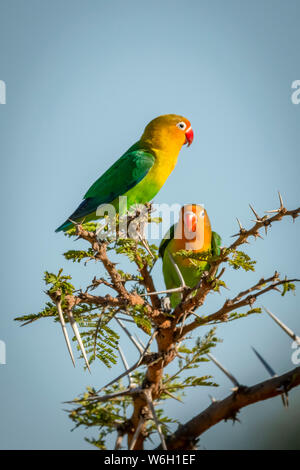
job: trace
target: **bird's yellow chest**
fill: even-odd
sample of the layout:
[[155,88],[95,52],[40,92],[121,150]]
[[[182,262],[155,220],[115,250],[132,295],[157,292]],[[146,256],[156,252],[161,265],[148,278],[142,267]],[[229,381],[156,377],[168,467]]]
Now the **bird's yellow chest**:
[[156,161],[149,173],[149,177],[154,180],[159,186],[163,185],[170,174],[173,170],[176,164],[178,156],[178,152],[164,152],[160,150],[155,151],[156,157]]

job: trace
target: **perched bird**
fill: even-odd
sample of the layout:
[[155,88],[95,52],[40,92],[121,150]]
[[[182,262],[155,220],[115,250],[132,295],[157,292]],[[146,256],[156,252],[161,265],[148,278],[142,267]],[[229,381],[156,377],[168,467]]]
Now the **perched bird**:
[[192,258],[183,257],[176,253],[181,250],[190,251],[193,253],[203,253],[210,250],[214,256],[220,254],[221,237],[215,232],[212,232],[209,218],[206,211],[201,205],[193,204],[189,204],[181,207],[178,223],[173,225],[166,234],[159,247],[159,254],[163,261],[163,273],[166,287],[170,294],[170,299],[171,307],[174,308],[180,303],[181,299],[182,287],[186,286],[191,288],[197,285],[203,272],[209,269],[209,265],[207,261],[196,260]]
[[123,211],[124,212],[134,205],[150,202],[161,188],[176,165],[177,160],[180,149],[185,143],[189,146],[193,140],[193,132],[190,122],[184,117],[172,114],[158,116],[147,125],[139,141],[129,148],[126,153],[117,160],[90,188],[85,195],[84,199],[78,207],[64,223],[56,229],[56,232],[68,230],[73,225],[72,221],[78,222],[94,220],[98,218],[96,212],[100,205],[112,203],[119,214],[123,212],[118,203],[120,196],[127,196],[127,204]]

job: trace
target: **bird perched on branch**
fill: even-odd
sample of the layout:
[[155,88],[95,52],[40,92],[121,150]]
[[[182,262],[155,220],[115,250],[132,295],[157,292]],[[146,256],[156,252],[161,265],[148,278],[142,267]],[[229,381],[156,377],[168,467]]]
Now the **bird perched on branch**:
[[[209,265],[207,260],[200,260],[194,255],[209,252],[213,255],[220,255],[221,238],[217,233],[212,231],[209,218],[206,211],[203,206],[195,204],[189,204],[181,207],[178,223],[173,225],[166,234],[159,247],[159,254],[163,261],[163,272],[165,283],[167,290],[165,292],[170,294],[170,304],[173,309],[180,303],[182,294],[185,287],[193,288],[197,285],[203,272],[209,269]],[[177,253],[184,250],[181,254]]]
[[[64,223],[56,229],[56,232],[65,231],[72,227],[73,222],[91,221],[97,219],[97,209],[104,204],[112,204],[120,214],[136,204],[144,204],[151,201],[163,185],[174,168],[181,148],[185,144],[190,145],[193,140],[193,132],[190,122],[184,117],[173,114],[168,114],[156,118],[147,125],[139,141],[127,150],[90,188],[85,195],[84,199],[78,207]],[[119,207],[119,196],[125,196],[127,200],[124,208]]]

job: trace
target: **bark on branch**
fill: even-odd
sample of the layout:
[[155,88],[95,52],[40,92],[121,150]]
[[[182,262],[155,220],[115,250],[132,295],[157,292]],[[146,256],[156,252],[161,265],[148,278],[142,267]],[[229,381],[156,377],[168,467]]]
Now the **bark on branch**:
[[221,401],[215,401],[206,409],[182,426],[172,435],[166,441],[168,450],[177,449],[175,450],[188,449],[195,442],[197,438],[210,428],[223,420],[231,419],[235,419],[238,412],[243,408],[257,402],[272,398],[287,392],[293,388],[300,385],[300,367],[298,367],[278,377],[275,377],[250,387],[246,387],[242,386],[227,397]]

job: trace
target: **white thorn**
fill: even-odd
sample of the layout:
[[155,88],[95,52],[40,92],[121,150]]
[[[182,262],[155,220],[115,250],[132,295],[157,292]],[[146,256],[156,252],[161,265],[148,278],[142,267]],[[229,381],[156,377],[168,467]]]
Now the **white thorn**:
[[299,337],[288,327],[271,312],[266,308],[263,305],[263,307],[266,312],[288,335],[289,336],[300,345],[300,337]]
[[152,399],[151,392],[150,390],[144,390],[148,406],[152,414],[153,418],[154,421],[160,437],[163,450],[167,450],[167,448],[164,436],[162,432],[161,427],[156,414]]
[[202,321],[203,321],[203,318],[199,315],[196,313],[192,311],[191,313],[190,311],[190,313],[198,318]]
[[280,191],[278,191],[278,193],[280,204],[280,209],[283,209],[284,206],[282,197]]
[[208,353],[207,352],[207,356],[220,368],[223,372],[231,381],[238,389],[240,386],[240,385],[236,378],[223,366],[222,365],[212,354]]
[[137,334],[135,332],[135,336],[137,340],[144,349],[145,349],[145,345],[144,344]]
[[123,438],[123,434],[120,432],[119,432],[117,437],[114,450],[119,450],[121,447]]
[[157,336],[158,332],[157,330],[154,330],[145,348],[143,352],[142,357],[143,358],[149,349],[151,345],[151,344],[155,338]]
[[91,372],[88,359],[86,355],[85,349],[79,332],[77,323],[76,322],[73,315],[72,311],[68,311],[67,314],[74,333],[78,343],[81,351],[83,355],[85,362],[90,373],[92,373]]
[[97,394],[98,394],[114,383],[118,381],[133,371],[139,366],[139,362],[137,362],[130,368],[126,371],[119,375],[119,376],[112,380],[104,386],[97,390]]
[[146,250],[150,255],[152,258],[153,260],[154,258],[154,256],[150,249],[150,248],[147,242],[138,231],[138,236],[142,244]]
[[258,219],[260,219],[258,214],[251,205],[250,203],[249,206],[255,216],[257,220],[255,221],[259,222],[260,220]]
[[122,322],[121,320],[115,317],[115,319],[125,332],[127,335],[131,340],[138,350],[140,354],[143,354],[143,349],[141,345],[139,343],[128,330]]
[[212,403],[218,402],[217,401],[217,399],[211,395],[209,395],[209,397]]
[[174,260],[171,254],[169,252],[168,254],[170,259],[179,277],[181,285],[181,287],[185,288],[186,286],[185,281],[180,270],[178,266]]
[[133,384],[132,381],[132,377],[130,372],[127,371],[129,371],[129,367],[124,354],[120,346],[121,345],[118,345],[118,349],[123,363],[125,369],[128,373],[129,388],[130,386],[131,388]]
[[244,230],[243,229],[242,225],[239,219],[237,218],[236,217],[240,230]]
[[75,362],[72,350],[65,323],[62,310],[60,301],[55,301],[56,305],[62,329],[65,339],[67,346],[72,362],[75,368]]
[[148,296],[162,294],[166,294],[176,292],[181,292],[183,291],[188,287],[184,286],[185,287],[181,286],[183,287],[174,288],[166,290],[153,292],[142,294],[139,295],[142,296]]
[[138,438],[143,424],[144,424],[144,420],[143,417],[140,417],[139,422],[134,434],[130,445],[129,450],[133,450],[134,447]]
[[277,213],[281,210],[279,209],[273,209],[275,210],[270,210],[264,212],[266,213]]
[[119,317],[115,317],[123,321],[130,322],[130,323],[134,323],[135,324],[134,320],[122,317],[121,318]]
[[97,393],[99,393],[108,387],[139,367],[143,360],[151,344],[158,332],[159,331],[155,330],[149,340],[147,344],[145,349],[141,355],[139,359],[133,366],[123,373],[121,374],[110,382],[97,391]]
[[171,397],[172,398],[180,402],[181,403],[183,403],[183,401],[179,398],[175,396],[175,395],[168,391],[169,390],[164,389],[163,392],[164,393]]

